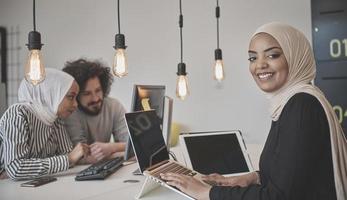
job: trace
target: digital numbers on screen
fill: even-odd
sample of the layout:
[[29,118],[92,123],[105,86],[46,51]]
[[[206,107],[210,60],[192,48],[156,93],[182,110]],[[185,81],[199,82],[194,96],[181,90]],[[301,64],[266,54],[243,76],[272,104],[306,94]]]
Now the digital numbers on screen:
[[136,117],[135,121],[129,121],[128,124],[130,127],[134,132],[134,134],[138,136],[139,135],[145,131],[151,128],[151,122],[147,115],[141,114]]
[[347,39],[332,39],[330,42],[330,55],[332,58],[336,58],[347,57]]

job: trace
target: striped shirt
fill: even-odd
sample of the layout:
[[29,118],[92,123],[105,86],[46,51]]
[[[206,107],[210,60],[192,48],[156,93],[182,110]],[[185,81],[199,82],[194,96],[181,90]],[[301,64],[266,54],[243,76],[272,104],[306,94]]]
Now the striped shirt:
[[0,173],[6,170],[7,174],[10,178],[15,180],[28,179],[39,176],[55,173],[69,169],[68,154],[72,149],[72,144],[61,120],[60,119],[56,120],[52,126],[48,126],[41,121],[23,104],[15,104],[9,107],[0,120]]

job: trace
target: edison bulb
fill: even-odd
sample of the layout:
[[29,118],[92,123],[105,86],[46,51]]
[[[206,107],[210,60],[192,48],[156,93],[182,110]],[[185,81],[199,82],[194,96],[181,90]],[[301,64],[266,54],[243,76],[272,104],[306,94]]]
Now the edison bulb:
[[223,60],[216,60],[216,62],[214,68],[214,77],[217,81],[221,82],[224,78],[224,67]]
[[30,50],[27,62],[25,68],[25,76],[26,80],[30,82],[34,85],[36,85],[41,82],[45,79],[45,71],[43,63],[41,51],[37,49],[33,49],[31,50]]
[[113,67],[113,74],[118,77],[122,77],[127,75],[128,73],[128,66],[126,54],[125,49],[119,48],[117,48],[115,53]]
[[181,99],[182,100],[183,100],[189,95],[188,80],[186,76],[184,75],[179,75],[177,79],[176,92],[177,97]]

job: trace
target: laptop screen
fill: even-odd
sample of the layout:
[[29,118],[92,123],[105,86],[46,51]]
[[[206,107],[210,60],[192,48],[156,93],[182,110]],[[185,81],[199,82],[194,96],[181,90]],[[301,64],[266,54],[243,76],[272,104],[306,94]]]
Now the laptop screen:
[[246,172],[250,171],[246,161],[238,139],[236,134],[212,134],[197,136],[192,135],[192,137],[184,137],[184,141],[188,152],[193,169],[203,174],[219,173],[220,174],[230,174]]
[[159,118],[154,110],[148,111],[142,111],[130,113],[126,113],[125,116],[130,137],[132,142],[136,157],[138,161],[140,168],[141,172],[145,171],[149,167],[155,164],[165,160],[169,159],[169,157],[160,126],[161,124]]
[[134,153],[130,137],[129,137],[126,144],[124,156],[124,160],[127,161],[131,159],[131,158],[135,156]]

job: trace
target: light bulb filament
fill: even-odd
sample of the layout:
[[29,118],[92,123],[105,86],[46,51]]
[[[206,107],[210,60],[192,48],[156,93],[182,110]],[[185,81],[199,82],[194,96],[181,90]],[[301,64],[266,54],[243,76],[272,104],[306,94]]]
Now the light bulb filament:
[[41,51],[37,49],[34,49],[29,52],[29,55],[27,63],[25,67],[25,77],[27,80],[28,81],[35,85],[39,83],[44,80],[45,76],[45,72],[43,64],[42,59]]
[[183,100],[184,100],[189,93],[188,86],[188,81],[186,77],[186,76],[181,75],[179,76],[178,77],[176,92],[177,97],[178,97]]
[[216,60],[216,62],[214,68],[214,76],[216,80],[221,81],[224,79],[224,68],[223,61],[221,60]]
[[32,56],[30,60],[30,69],[29,73],[30,79],[34,81],[38,81],[39,80],[41,76],[40,67],[40,60],[38,55],[36,54]]
[[115,76],[122,77],[128,74],[127,65],[127,59],[125,51],[125,49],[119,49],[121,48],[117,49],[116,50],[116,51],[114,59],[113,72]]

